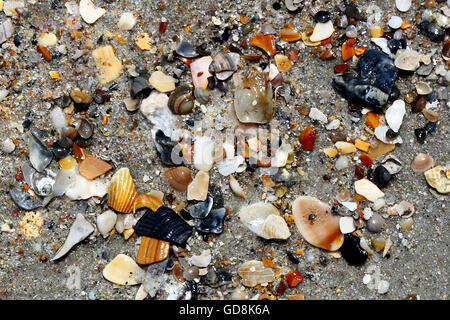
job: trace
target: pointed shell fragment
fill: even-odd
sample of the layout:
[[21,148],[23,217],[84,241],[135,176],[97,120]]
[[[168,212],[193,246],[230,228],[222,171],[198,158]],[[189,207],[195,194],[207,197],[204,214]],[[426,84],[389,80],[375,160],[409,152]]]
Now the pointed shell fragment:
[[325,23],[322,23],[318,22],[315,26],[312,34],[310,37],[310,41],[312,42],[316,42],[324,40],[328,38],[333,34],[334,30],[333,24],[331,20],[330,20]]
[[281,239],[286,240],[291,234],[284,218],[277,214],[270,214],[265,220],[262,226],[258,232],[257,235],[265,239]]
[[79,9],[81,16],[85,22],[91,24],[98,20],[101,17],[106,13],[106,10],[102,8],[98,7],[97,8],[91,0],[81,0],[79,5]]
[[399,99],[399,100],[394,101],[392,105],[387,109],[385,115],[386,121],[389,126],[394,132],[398,132],[402,123],[404,115],[406,114],[405,103],[403,100]]
[[275,275],[272,269],[264,266],[263,262],[255,260],[250,260],[241,265],[242,266],[238,269],[238,273],[242,280],[242,285],[249,287],[253,287],[259,284],[267,283],[275,281]]
[[140,268],[132,258],[124,254],[119,254],[109,263],[105,267],[103,270],[103,275],[105,279],[113,283],[120,285],[135,285],[139,283],[135,278],[136,273],[138,272]]
[[384,193],[373,183],[369,180],[365,178],[360,180],[359,180],[354,183],[355,191],[357,193],[363,196],[367,199],[372,202],[374,202],[378,199],[384,197]]
[[213,75],[209,72],[209,67],[213,60],[211,56],[206,56],[201,58],[197,59],[191,63],[190,68],[194,86],[195,88],[200,87],[204,89],[206,89],[208,85],[208,81],[207,79]]
[[116,56],[112,47],[113,46],[108,45],[108,46],[101,47],[93,51],[92,54],[97,69],[98,79],[101,84],[105,84],[114,80],[118,77],[122,69],[122,64],[120,60]]
[[207,197],[209,182],[209,176],[208,172],[203,171],[199,171],[194,178],[187,188],[187,200],[192,200],[205,201]]
[[428,170],[424,173],[426,180],[429,185],[434,188],[439,192],[443,194],[448,194],[450,191],[450,168],[447,168],[443,166],[437,166],[433,168]]
[[149,33],[141,33],[136,37],[135,41],[136,45],[142,50],[150,50],[152,47],[150,39],[150,36],[147,34]]
[[341,217],[332,214],[331,207],[325,203],[313,197],[307,196],[299,196],[292,204],[292,210],[297,228],[306,241],[315,246],[330,251],[335,251],[339,249],[343,243],[344,237],[340,230],[339,222]]
[[229,177],[229,181],[230,187],[234,194],[238,196],[243,199],[245,199],[246,195],[246,193],[245,191],[236,179],[231,175]]
[[137,196],[137,194],[132,177],[128,168],[121,168],[114,174],[112,178],[108,187],[108,206],[119,212],[124,213],[131,213],[133,209],[135,200]]
[[163,201],[155,195],[151,194],[144,194],[137,196],[137,197],[134,203],[133,212],[134,212],[139,209],[145,207],[153,211],[155,211],[160,207],[164,205]]
[[142,236],[137,256],[137,260],[138,264],[145,265],[150,264],[156,262],[162,261],[168,257],[170,248],[170,243],[166,241],[160,240],[153,238]]
[[92,156],[88,156],[80,163],[79,168],[79,173],[84,177],[90,180],[92,180],[104,174],[109,171],[113,168],[110,164],[102,160]]
[[249,45],[257,47],[265,51],[268,55],[272,57],[275,54],[276,50],[275,42],[274,37],[272,34],[265,35],[261,33],[259,33],[250,39]]

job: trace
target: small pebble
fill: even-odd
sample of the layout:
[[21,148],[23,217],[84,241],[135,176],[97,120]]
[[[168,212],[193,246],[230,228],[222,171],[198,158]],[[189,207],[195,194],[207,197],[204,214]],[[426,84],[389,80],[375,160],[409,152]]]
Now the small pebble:
[[378,284],[378,292],[379,294],[383,294],[387,293],[388,289],[389,289],[390,283],[384,280],[381,280]]
[[401,27],[403,20],[398,16],[392,16],[388,22],[388,25],[393,29],[397,29]]
[[8,138],[4,140],[2,144],[1,149],[4,153],[12,153],[15,149],[15,145],[11,139],[9,138]]
[[384,221],[383,217],[378,214],[374,213],[371,217],[367,222],[367,228],[370,232],[377,233],[381,231],[383,227],[384,223]]

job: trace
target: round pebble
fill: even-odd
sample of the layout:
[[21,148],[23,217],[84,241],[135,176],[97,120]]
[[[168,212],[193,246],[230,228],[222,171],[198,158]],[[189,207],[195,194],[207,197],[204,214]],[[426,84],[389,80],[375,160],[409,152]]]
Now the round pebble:
[[325,23],[329,21],[331,17],[330,12],[322,10],[321,10],[314,15],[314,19],[316,22]]
[[8,138],[4,140],[1,146],[1,150],[6,153],[10,153],[14,151],[15,149],[15,145],[11,139],[9,138]]
[[381,280],[378,284],[378,292],[379,294],[383,294],[387,293],[388,289],[389,289],[390,283],[384,280]]
[[367,285],[371,280],[371,276],[369,274],[365,274],[367,275],[364,275],[363,280],[362,280],[365,285]]
[[377,233],[381,231],[383,227],[384,223],[384,219],[378,214],[374,213],[371,217],[367,222],[367,228],[370,232]]
[[187,280],[187,281],[191,281],[198,277],[199,277],[199,271],[197,267],[192,266],[192,267],[187,268],[183,273],[183,278]]
[[346,29],[346,36],[349,38],[356,38],[358,34],[356,27],[352,24],[353,25],[349,25]]
[[400,28],[402,24],[403,20],[398,16],[392,16],[388,22],[388,24],[391,28],[396,29]]

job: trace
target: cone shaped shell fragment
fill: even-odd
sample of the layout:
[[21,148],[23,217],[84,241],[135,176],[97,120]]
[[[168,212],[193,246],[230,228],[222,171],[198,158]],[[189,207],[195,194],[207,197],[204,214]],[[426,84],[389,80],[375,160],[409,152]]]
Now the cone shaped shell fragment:
[[137,194],[130,172],[128,168],[121,168],[114,174],[112,178],[108,187],[108,206],[119,212],[124,213],[131,213],[133,209]]
[[313,197],[307,196],[299,196],[292,204],[292,210],[297,228],[306,241],[315,246],[330,251],[336,251],[343,245],[344,238],[339,225],[340,217],[332,214],[331,207],[325,203]]

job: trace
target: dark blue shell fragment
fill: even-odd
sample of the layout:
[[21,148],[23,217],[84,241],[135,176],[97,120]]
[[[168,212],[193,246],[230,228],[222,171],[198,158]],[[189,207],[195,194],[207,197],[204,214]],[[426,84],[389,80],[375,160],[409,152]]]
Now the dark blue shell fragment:
[[[177,166],[182,164],[183,154],[182,156],[181,148],[179,147],[177,142],[173,141],[169,137],[164,134],[162,130],[158,130],[155,135],[154,143],[157,150],[164,165],[169,166]],[[174,163],[174,156],[176,161]]]
[[209,215],[199,223],[196,227],[197,230],[204,233],[209,233],[220,234],[223,230],[223,222],[226,212],[225,208],[218,208],[220,209],[215,209],[211,211]]

